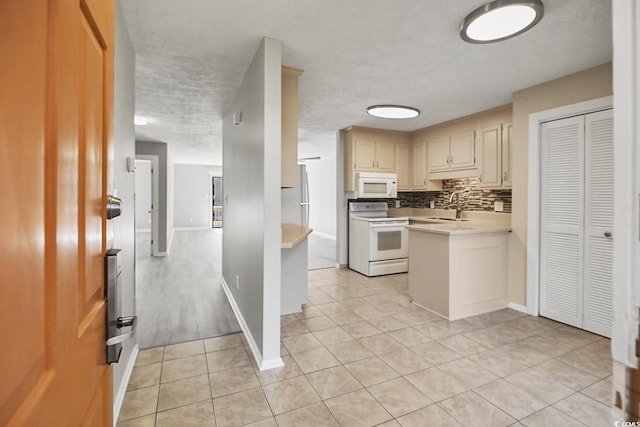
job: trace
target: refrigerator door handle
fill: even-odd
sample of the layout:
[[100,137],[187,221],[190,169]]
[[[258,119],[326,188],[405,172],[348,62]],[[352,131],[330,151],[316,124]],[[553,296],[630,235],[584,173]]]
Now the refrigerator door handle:
[[302,201],[301,205],[303,206],[304,216],[304,225],[309,228],[309,212],[310,208],[309,191],[308,176],[305,164],[301,168],[301,178],[303,186],[302,191]]

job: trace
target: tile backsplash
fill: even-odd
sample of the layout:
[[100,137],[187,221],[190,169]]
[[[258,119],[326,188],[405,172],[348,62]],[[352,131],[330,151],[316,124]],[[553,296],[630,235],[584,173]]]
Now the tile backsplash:
[[[442,191],[430,192],[398,192],[398,199],[402,208],[429,208],[429,202],[434,199],[436,208],[443,209],[447,207],[450,194],[454,191],[465,191],[460,195],[461,199],[465,204],[465,210],[476,211],[494,211],[494,201],[501,200],[504,204],[504,213],[511,213],[512,203],[512,190],[504,190],[482,189],[477,186],[478,183],[476,178],[464,178],[458,179],[443,180]],[[389,201],[389,207],[395,207],[395,201]]]

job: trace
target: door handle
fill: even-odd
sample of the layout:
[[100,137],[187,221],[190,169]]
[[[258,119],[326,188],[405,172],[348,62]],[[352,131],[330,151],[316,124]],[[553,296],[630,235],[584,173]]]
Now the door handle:
[[610,231],[606,231],[605,233],[604,231],[604,236],[608,238],[612,237],[612,233]]
[[130,316],[126,317],[119,317],[116,322],[117,328],[128,327],[132,327],[131,330],[123,334],[117,335],[110,338],[106,341],[106,346],[112,346],[116,344],[122,343],[124,341],[129,339],[134,334],[137,321],[137,316]]

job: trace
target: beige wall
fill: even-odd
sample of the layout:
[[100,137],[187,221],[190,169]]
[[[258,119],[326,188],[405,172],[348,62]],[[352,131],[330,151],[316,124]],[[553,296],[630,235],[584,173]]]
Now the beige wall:
[[512,232],[510,245],[509,302],[526,306],[527,240],[528,202],[528,154],[529,114],[611,95],[613,94],[612,63],[602,65],[513,93],[513,138],[512,142],[513,184]]

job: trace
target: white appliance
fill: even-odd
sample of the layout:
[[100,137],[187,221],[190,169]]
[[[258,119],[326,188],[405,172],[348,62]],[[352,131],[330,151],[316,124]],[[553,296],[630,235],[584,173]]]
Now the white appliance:
[[349,202],[349,268],[367,276],[374,276],[408,272],[408,231],[406,227],[409,223],[408,217],[388,218],[388,206],[386,202]]
[[361,199],[373,198],[377,199],[390,198],[397,198],[397,174],[391,173],[359,172],[361,173],[356,173],[357,193],[356,198]]
[[296,187],[292,188],[283,188],[281,191],[281,217],[282,223],[288,223],[309,226],[309,206],[310,208],[309,193],[308,178],[306,169],[306,165],[298,165],[298,183]]

